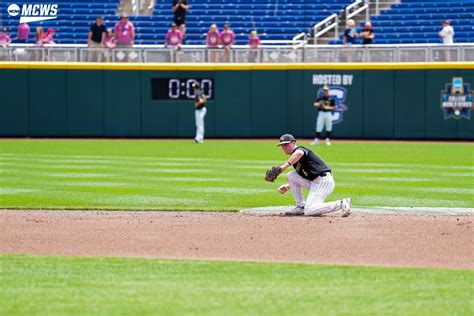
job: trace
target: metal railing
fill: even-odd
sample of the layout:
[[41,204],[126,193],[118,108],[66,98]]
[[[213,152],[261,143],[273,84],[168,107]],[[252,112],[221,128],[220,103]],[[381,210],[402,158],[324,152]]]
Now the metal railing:
[[113,49],[89,48],[85,45],[51,45],[43,47],[36,47],[32,45],[14,44],[10,47],[0,49],[0,61],[14,61],[23,62],[27,61],[40,62],[93,62],[168,63],[306,63],[328,63],[351,62],[360,63],[383,62],[388,63],[411,62],[474,62],[474,44],[462,44],[446,45],[440,44],[358,45],[307,45],[300,47],[293,45],[263,45],[258,48],[251,48],[246,45],[236,45],[231,50],[217,49],[208,49],[204,46],[198,45],[182,46],[179,50],[167,48],[162,45],[137,45],[132,48],[117,48]]
[[360,0],[356,1],[345,8],[345,15],[346,23],[352,18],[358,14],[364,11],[365,11],[365,20],[368,21],[369,19],[369,4],[364,1]]
[[335,13],[313,26],[314,39],[314,43],[317,43],[317,39],[324,34],[333,29],[335,30],[335,38],[339,37],[338,36],[338,32],[339,18],[338,14]]

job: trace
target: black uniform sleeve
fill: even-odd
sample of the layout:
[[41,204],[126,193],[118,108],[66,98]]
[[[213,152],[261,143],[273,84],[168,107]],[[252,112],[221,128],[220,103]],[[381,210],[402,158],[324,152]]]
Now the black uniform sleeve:
[[336,101],[332,98],[331,97],[330,106],[335,107],[336,106],[335,102]]
[[296,148],[295,149],[294,151],[300,150],[303,151],[305,157],[306,156],[308,155],[308,150],[305,148],[300,146]]

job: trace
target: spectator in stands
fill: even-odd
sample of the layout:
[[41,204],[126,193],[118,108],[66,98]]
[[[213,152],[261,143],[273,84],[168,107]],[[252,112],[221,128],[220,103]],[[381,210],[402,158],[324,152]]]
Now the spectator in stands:
[[45,35],[44,32],[43,28],[40,26],[39,25],[36,29],[35,36],[35,45],[38,46],[43,46],[43,40]]
[[[54,37],[55,33],[56,35],[56,30],[53,28],[48,28],[47,32],[46,33],[43,38],[43,44],[49,44],[53,45],[55,44]],[[45,51],[45,60],[49,60],[49,51],[47,48]]]
[[18,30],[17,35],[14,40],[16,44],[17,43],[27,43],[29,39],[30,26],[26,23],[22,23],[18,25]]
[[[353,44],[355,44],[358,34],[357,30],[355,26],[355,22],[353,19],[349,19],[347,23],[346,28],[343,34],[342,39],[343,45],[349,46]],[[353,60],[353,50],[349,47],[347,47],[343,52],[341,55],[342,59],[341,61],[352,62]]]
[[183,39],[184,39],[186,31],[186,14],[189,10],[189,6],[187,2],[187,0],[173,0],[172,9],[174,13],[174,22],[179,28],[181,32]]
[[[453,38],[455,33],[450,20],[446,20],[442,23],[443,27],[441,31],[439,31],[439,35],[442,39],[444,45],[452,45],[454,42]],[[451,53],[449,49],[445,49],[442,53],[441,55],[442,55],[439,59],[443,61],[451,61]]]
[[177,62],[179,62],[178,57],[178,51],[180,51],[183,37],[181,32],[176,24],[177,23],[172,23],[171,27],[167,32],[165,40],[165,47],[169,47],[171,51],[171,60]]
[[11,43],[11,39],[9,35],[8,36],[8,32],[7,28],[3,28],[0,34],[0,47],[5,48],[9,47]]
[[111,28],[107,28],[106,33],[104,37],[104,46],[109,49],[112,49],[116,47],[115,42],[115,37],[113,33],[113,29]]
[[11,59],[8,57],[10,56],[8,47],[10,46],[11,41],[10,37],[6,28],[3,28],[0,34],[0,60],[7,60]]
[[347,26],[343,34],[342,40],[343,44],[348,45],[355,44],[356,39],[358,36],[358,34],[355,26],[355,22],[353,19],[349,19],[347,23]]
[[453,42],[454,35],[455,33],[453,27],[451,26],[451,22],[450,20],[446,20],[442,23],[443,27],[441,31],[439,31],[439,35],[442,39],[443,40],[443,44],[448,45],[449,45],[453,44],[454,40]]
[[223,52],[221,57],[221,61],[224,62],[230,62],[230,53],[233,43],[234,45],[235,39],[235,35],[233,31],[230,28],[228,24],[225,24],[223,30],[220,34],[220,44],[221,42],[223,48]]
[[55,44],[54,37],[55,33],[56,35],[56,30],[53,28],[48,28],[47,32],[43,38],[43,44]]
[[176,23],[172,23],[171,27],[167,32],[165,40],[165,47],[169,47],[173,49],[179,49],[179,48],[182,43],[183,36]]
[[119,22],[115,26],[115,31],[116,45],[117,47],[128,48],[133,47],[134,40],[135,36],[135,29],[133,23],[129,19],[128,15],[122,14]]
[[220,33],[219,32],[216,24],[212,24],[207,34],[206,39],[206,45],[209,50],[210,48],[209,55],[209,62],[216,62],[217,50],[219,46],[220,37]]
[[364,26],[363,30],[360,32],[360,36],[363,40],[363,44],[365,45],[369,44],[373,44],[373,39],[374,41],[375,34],[373,30],[371,22],[367,21]]
[[250,36],[248,42],[249,48],[250,46],[249,57],[248,62],[253,63],[258,62],[259,49],[260,39],[258,36],[257,31],[253,30],[250,34]]
[[106,32],[106,28],[103,24],[103,19],[101,16],[97,16],[95,23],[91,24],[90,30],[88,34],[88,47],[92,49],[88,52],[88,61],[91,62],[94,56],[94,60],[101,62],[102,58],[102,52],[98,49],[102,49],[104,45],[104,41]]
[[115,37],[113,33],[113,29],[111,28],[107,28],[106,33],[104,37],[104,45],[107,49],[107,51],[105,53],[106,61],[110,61],[112,53],[112,48],[113,50],[116,46],[115,41]]
[[35,48],[36,46],[35,53],[35,60],[38,61],[42,60],[43,58],[43,51],[42,46],[43,48],[45,34],[43,28],[40,26],[39,25],[36,29],[35,36]]

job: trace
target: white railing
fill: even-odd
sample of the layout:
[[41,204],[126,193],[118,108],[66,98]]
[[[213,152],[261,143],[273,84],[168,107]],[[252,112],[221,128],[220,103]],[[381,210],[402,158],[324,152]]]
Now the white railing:
[[314,43],[317,43],[317,39],[322,35],[332,29],[335,29],[335,38],[339,37],[338,36],[338,32],[339,16],[335,13],[313,26],[314,39]]
[[432,62],[474,62],[474,43],[447,45],[439,44],[357,45],[306,45],[298,47],[291,42],[286,44],[276,45],[262,45],[257,49],[253,49],[246,45],[235,45],[230,52],[219,49],[208,50],[204,45],[187,45],[178,50],[167,48],[162,45],[136,45],[131,48],[117,48],[113,49],[99,48],[89,48],[85,45],[69,44],[45,45],[45,47],[36,47],[31,44],[27,45],[15,44],[7,48],[0,48],[0,61],[17,62],[120,62],[147,63],[287,63],[339,63],[343,62],[360,63],[383,62],[387,63]]
[[364,11],[365,11],[365,20],[368,21],[369,19],[369,6],[367,2],[360,0],[358,0],[353,3],[345,8],[345,13],[346,23],[347,25],[348,20],[352,18],[358,14]]

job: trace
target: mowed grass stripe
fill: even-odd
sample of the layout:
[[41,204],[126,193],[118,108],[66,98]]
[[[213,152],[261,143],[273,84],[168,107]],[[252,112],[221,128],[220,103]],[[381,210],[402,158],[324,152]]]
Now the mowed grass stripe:
[[[197,199],[207,202],[208,210],[230,210],[279,204],[288,205],[294,202],[291,194],[279,195],[276,191],[277,185],[286,182],[286,174],[281,175],[273,186],[263,181],[265,169],[276,163],[282,163],[287,158],[273,142],[232,141],[208,141],[201,147],[181,141],[172,142],[148,141],[76,141],[72,140],[46,141],[37,140],[27,141],[0,141],[3,151],[0,165],[2,176],[0,188],[24,190],[19,193],[3,194],[1,203],[5,206],[20,208],[30,207],[45,208],[57,208],[61,205],[66,205],[70,208],[100,208],[103,204],[94,195],[106,194],[107,205],[120,209],[175,209],[179,207],[186,209],[203,209],[202,205],[194,206],[186,201]],[[410,206],[439,201],[438,207],[454,207],[462,203],[474,207],[472,192],[462,189],[473,188],[472,165],[465,166],[472,160],[472,146],[463,144],[426,144],[340,143],[330,147],[313,147],[333,169],[337,187],[329,200],[352,196],[355,204],[389,206]],[[435,191],[442,187],[461,188],[456,194],[454,190]],[[130,204],[120,197],[132,194]],[[172,198],[176,201],[160,202],[160,198]],[[407,198],[397,200],[393,197]],[[144,203],[139,205],[140,198]]]
[[[233,174],[237,177],[261,177],[265,174],[266,168],[252,169],[252,171],[240,171],[237,175],[235,170],[227,169],[222,169],[218,166],[205,168],[197,168],[192,165],[183,165],[182,168],[151,168],[135,167],[119,168],[113,165],[96,167],[90,166],[83,168],[77,166],[55,165],[38,165],[36,166],[30,165],[26,167],[10,165],[2,168],[2,172],[11,175],[15,174],[36,175],[42,175],[49,171],[48,174],[58,173],[62,170],[68,170],[72,173],[90,173],[93,177],[95,169],[98,169],[100,176],[105,175],[107,170],[114,171],[114,173],[108,173],[109,175],[132,174],[170,174],[193,173],[213,173],[225,175]],[[382,169],[364,170],[339,168],[334,170],[333,175],[335,176],[347,174],[351,176],[354,174],[358,174],[358,179],[370,178],[380,179],[384,181],[391,179],[385,176],[391,176],[391,178],[399,178],[414,179],[412,181],[419,179],[435,178],[439,180],[442,177],[453,177],[464,178],[468,181],[474,181],[474,174],[461,172],[457,172],[441,173],[435,170],[425,170],[416,172],[404,170],[400,171],[389,169]],[[289,171],[294,171],[290,168]],[[419,176],[425,176],[421,178]]]
[[[276,163],[280,163],[280,160],[253,160],[206,158],[199,159],[193,158],[169,157],[160,157],[154,158],[130,156],[117,157],[113,158],[106,156],[101,158],[97,157],[93,159],[76,159],[60,158],[64,156],[40,155],[45,158],[38,158],[38,156],[16,156],[8,155],[4,157],[0,156],[0,164],[5,163],[29,163],[33,161],[55,164],[60,163],[93,164],[131,164],[155,166],[179,166],[188,164],[197,165],[229,164],[231,163],[240,169],[259,169]],[[330,166],[360,168],[359,171],[367,171],[372,169],[387,168],[392,168],[395,170],[402,171],[407,169],[411,170],[428,169],[436,169],[439,173],[439,169],[447,170],[452,169],[459,169],[468,172],[474,172],[474,166],[468,164],[464,165],[441,165],[418,164],[408,163],[404,164],[400,163],[375,163],[353,162],[330,162]]]
[[385,268],[309,265],[301,264],[167,260],[109,258],[50,257],[9,255],[2,255],[0,259],[2,278],[0,285],[0,315],[32,315],[37,314],[60,315],[88,315],[92,314],[111,315],[146,315],[151,314],[170,315],[367,315],[471,315],[474,308],[473,294],[474,271],[461,270]]

